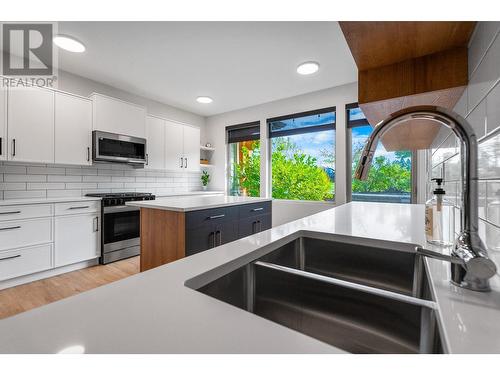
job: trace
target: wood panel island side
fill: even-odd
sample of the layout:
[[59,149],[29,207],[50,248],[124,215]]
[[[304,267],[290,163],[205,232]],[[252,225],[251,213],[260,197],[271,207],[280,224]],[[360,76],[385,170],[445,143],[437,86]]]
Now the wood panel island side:
[[140,243],[141,247],[140,262],[140,271],[145,271],[159,266],[212,248],[264,230],[270,229],[272,224],[272,199],[262,198],[223,196],[196,196],[192,197],[159,198],[153,201],[146,201],[126,202],[131,206],[140,207]]

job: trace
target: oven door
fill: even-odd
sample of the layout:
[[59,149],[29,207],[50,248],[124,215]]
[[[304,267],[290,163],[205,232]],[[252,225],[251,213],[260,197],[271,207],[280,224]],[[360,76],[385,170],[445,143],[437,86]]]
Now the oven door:
[[[135,240],[138,242],[140,235],[140,209],[138,208],[126,206],[114,206],[112,207],[104,207],[103,224],[103,240],[104,250],[113,248],[117,248],[120,244],[126,245],[132,241],[129,240]],[[110,248],[109,244],[115,245]]]
[[146,139],[135,137],[111,133],[99,131],[93,131],[93,161],[101,161],[127,163],[134,164],[146,164]]

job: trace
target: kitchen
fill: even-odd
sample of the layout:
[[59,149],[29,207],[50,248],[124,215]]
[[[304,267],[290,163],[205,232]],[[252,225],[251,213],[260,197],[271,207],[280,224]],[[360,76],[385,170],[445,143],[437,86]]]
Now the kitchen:
[[369,354],[500,354],[499,299],[500,202],[499,144],[500,115],[500,21],[333,21],[233,22],[64,21],[38,24],[2,23],[3,35],[31,28],[42,35],[50,24],[50,46],[54,62],[46,84],[21,84],[16,75],[29,76],[13,37],[5,42],[0,103],[0,353],[9,354]]

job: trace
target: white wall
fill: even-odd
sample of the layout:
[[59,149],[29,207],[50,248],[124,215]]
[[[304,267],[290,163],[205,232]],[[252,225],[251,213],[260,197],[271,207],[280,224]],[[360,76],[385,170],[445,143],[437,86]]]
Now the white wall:
[[[268,148],[267,129],[266,120],[273,117],[334,106],[336,107],[336,204],[343,204],[346,200],[346,139],[345,116],[345,105],[357,101],[357,83],[344,85],[285,99],[267,103],[206,118],[206,133],[203,141],[212,143],[216,149],[212,160],[216,167],[212,171],[211,189],[222,190],[227,190],[227,155],[225,130],[227,126],[260,120],[261,128],[261,196],[271,197],[268,166],[266,162]],[[303,217],[330,207],[331,203],[275,201],[273,205],[273,225],[278,225],[284,222]]]

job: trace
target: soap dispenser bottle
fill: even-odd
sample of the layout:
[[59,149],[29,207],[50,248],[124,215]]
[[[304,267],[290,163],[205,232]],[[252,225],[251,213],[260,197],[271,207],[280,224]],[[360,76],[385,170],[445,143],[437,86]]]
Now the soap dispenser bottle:
[[449,201],[444,198],[446,191],[442,188],[443,178],[434,178],[431,180],[436,182],[437,186],[433,191],[434,196],[426,202],[425,213],[425,231],[427,241],[435,245],[448,247],[453,245],[455,237],[454,231],[455,227],[454,212],[454,205]]

